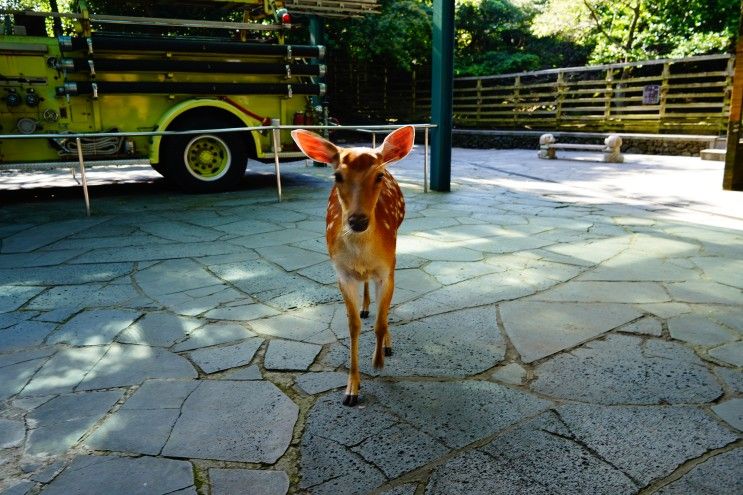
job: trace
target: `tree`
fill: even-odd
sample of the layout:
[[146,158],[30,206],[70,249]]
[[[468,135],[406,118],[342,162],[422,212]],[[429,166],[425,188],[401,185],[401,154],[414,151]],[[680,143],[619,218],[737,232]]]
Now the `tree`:
[[372,63],[384,63],[389,68],[409,71],[416,65],[426,64],[430,59],[431,45],[431,21],[432,13],[430,5],[426,2],[413,0],[381,0],[381,14],[372,14],[356,19],[326,19],[325,24],[327,43],[329,47],[337,51],[344,52],[357,61]]
[[737,23],[739,0],[547,0],[543,3],[535,1],[534,5],[539,11],[532,25],[532,32],[537,36],[570,40],[591,50],[589,61],[594,63],[639,60],[663,57],[676,57],[725,52],[731,48]]

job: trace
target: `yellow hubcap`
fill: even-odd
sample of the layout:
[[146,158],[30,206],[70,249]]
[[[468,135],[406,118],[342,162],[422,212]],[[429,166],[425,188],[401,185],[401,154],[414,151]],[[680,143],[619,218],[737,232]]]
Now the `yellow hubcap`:
[[202,135],[194,138],[187,145],[184,152],[184,161],[189,173],[198,179],[206,181],[210,181],[218,179],[223,176],[228,171],[231,161],[231,155],[228,145],[219,137],[212,135]]

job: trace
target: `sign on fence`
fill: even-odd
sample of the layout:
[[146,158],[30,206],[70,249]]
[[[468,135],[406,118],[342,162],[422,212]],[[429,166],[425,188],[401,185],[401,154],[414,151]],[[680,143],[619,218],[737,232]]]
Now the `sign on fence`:
[[646,85],[643,89],[643,104],[651,105],[655,105],[659,103],[660,99],[660,85]]

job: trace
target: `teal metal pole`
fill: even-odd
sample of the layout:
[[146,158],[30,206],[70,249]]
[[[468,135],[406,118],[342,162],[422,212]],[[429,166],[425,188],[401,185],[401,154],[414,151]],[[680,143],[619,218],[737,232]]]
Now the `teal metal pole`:
[[454,0],[433,0],[433,14],[432,65],[431,112],[432,124],[438,126],[431,130],[431,189],[438,191],[450,191],[451,173],[451,152],[453,69],[454,23]]

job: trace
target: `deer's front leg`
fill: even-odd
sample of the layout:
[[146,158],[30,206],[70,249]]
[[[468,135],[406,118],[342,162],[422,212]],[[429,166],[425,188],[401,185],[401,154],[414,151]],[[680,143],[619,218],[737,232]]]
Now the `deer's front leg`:
[[358,309],[358,281],[344,277],[339,277],[339,286],[346,306],[351,344],[350,349],[350,369],[343,404],[347,406],[353,406],[357,404],[360,385],[360,375],[358,363],[358,341],[361,328],[361,322]]
[[377,282],[377,297],[378,303],[377,316],[375,324],[376,344],[375,353],[373,359],[373,366],[379,369],[384,367],[384,356],[388,356],[392,355],[391,338],[388,328],[388,313],[394,290],[394,271],[390,271],[388,275]]

